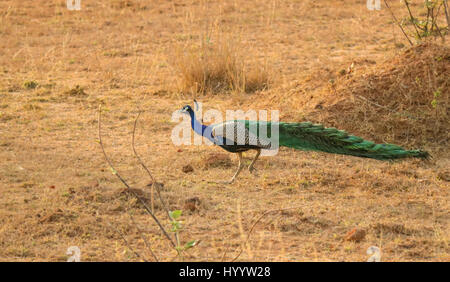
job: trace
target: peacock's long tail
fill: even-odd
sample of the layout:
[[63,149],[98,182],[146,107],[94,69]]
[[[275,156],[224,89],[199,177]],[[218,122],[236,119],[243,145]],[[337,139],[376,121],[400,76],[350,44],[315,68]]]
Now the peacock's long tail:
[[[345,131],[334,128],[326,128],[322,125],[318,124],[313,124],[309,122],[293,123],[289,123],[279,122],[279,146],[283,146],[308,151],[321,151],[331,153],[349,155],[361,157],[370,158],[381,160],[386,160],[415,157],[427,159],[429,156],[428,152],[420,150],[406,150],[399,146],[391,144],[378,144],[368,141],[356,136],[350,135]],[[246,122],[246,128],[251,128],[250,124],[259,123],[254,121]],[[270,131],[271,122],[267,122],[267,129],[268,135],[271,136]]]

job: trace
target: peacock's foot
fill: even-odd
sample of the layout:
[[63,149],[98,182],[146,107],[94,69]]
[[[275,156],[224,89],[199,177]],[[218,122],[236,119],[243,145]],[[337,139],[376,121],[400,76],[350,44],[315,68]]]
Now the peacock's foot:
[[256,176],[258,176],[257,169],[253,167],[249,167],[248,170],[250,173]]

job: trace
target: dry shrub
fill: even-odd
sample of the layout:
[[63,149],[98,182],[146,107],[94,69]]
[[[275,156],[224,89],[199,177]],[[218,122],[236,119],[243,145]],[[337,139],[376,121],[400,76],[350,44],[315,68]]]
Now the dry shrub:
[[448,114],[450,78],[450,47],[427,43],[409,48],[403,53],[381,64],[377,64],[367,72],[350,75],[337,81],[336,92],[327,94],[325,107],[320,112],[323,122],[342,128],[378,142],[387,142],[415,146],[421,146],[425,145],[429,148],[438,147],[444,148],[448,145],[449,137],[449,118]]
[[208,40],[202,40],[201,45],[195,45],[185,46],[177,52],[173,63],[175,67],[181,75],[180,84],[181,92],[198,93],[211,93],[215,94],[219,93],[230,92],[240,93],[245,92],[249,93],[268,88],[271,80],[266,67],[256,66],[249,68],[245,65],[239,44],[235,44],[232,40],[221,39],[215,42]]

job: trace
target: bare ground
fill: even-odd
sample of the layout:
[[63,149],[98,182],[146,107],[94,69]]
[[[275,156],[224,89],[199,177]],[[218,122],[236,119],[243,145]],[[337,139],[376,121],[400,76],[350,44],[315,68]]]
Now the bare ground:
[[[105,147],[121,174],[151,202],[149,180],[132,154],[131,132],[138,107],[144,110],[136,134],[136,148],[157,179],[164,183],[163,196],[168,200],[171,210],[183,208],[181,241],[202,240],[182,259],[198,261],[232,260],[243,249],[238,261],[365,261],[367,247],[374,245],[382,249],[382,261],[449,261],[449,161],[447,149],[424,143],[424,149],[432,148],[433,161],[408,160],[393,163],[349,157],[282,149],[276,157],[262,159],[255,164],[259,174],[256,178],[245,171],[234,185],[214,185],[208,181],[228,179],[234,171],[237,159],[222,156],[219,165],[210,165],[208,159],[213,154],[222,153],[220,148],[205,146],[174,146],[169,138],[172,130],[171,113],[192,101],[193,95],[179,92],[179,75],[172,63],[176,48],[195,42],[207,33],[232,35],[246,51],[243,60],[251,65],[255,61],[270,66],[274,82],[269,89],[247,94],[227,93],[197,97],[206,107],[220,110],[258,108],[279,109],[283,121],[303,121],[308,114],[303,110],[302,97],[319,93],[357,58],[381,63],[404,50],[408,44],[394,25],[387,10],[367,11],[364,1],[234,1],[230,4],[219,1],[144,1],[118,0],[102,3],[82,2],[82,11],[67,11],[64,1],[0,1],[0,14],[0,257],[0,261],[65,261],[68,246],[80,246],[82,261],[139,261],[110,224],[122,232],[131,246],[151,261],[151,257],[130,215],[136,221],[161,261],[179,260],[141,205],[125,193],[122,186],[106,165],[97,140],[97,108],[103,103]],[[343,240],[353,227],[365,230],[366,236],[359,242]],[[298,208],[266,214],[255,226],[249,241],[245,243],[249,230],[264,211],[290,207]],[[185,201],[197,196],[199,202],[192,211]],[[159,217],[165,215],[156,201],[154,207]],[[193,172],[183,173],[182,167],[192,165]]]

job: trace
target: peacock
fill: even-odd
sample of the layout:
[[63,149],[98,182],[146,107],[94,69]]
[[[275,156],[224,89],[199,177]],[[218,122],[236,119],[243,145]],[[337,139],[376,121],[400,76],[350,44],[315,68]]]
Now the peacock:
[[[420,150],[406,150],[398,145],[390,144],[377,144],[359,137],[351,135],[344,131],[333,128],[326,128],[322,125],[309,122],[277,122],[278,128],[278,143],[280,147],[282,146],[305,151],[318,151],[330,153],[347,155],[380,160],[389,160],[405,158],[419,158],[426,159],[430,156],[426,151]],[[198,121],[194,111],[190,105],[186,105],[179,112],[189,115],[191,120],[191,126],[194,132],[204,137],[225,150],[232,153],[237,153],[239,160],[238,168],[232,178],[224,183],[230,184],[234,182],[236,178],[244,167],[242,153],[249,150],[255,150],[256,153],[248,168],[250,173],[255,173],[254,164],[264,149],[270,150],[272,146],[271,139],[265,136],[271,137],[271,122],[254,121],[244,120],[232,120],[207,126]],[[266,131],[264,135],[260,134],[260,130],[265,127]]]

